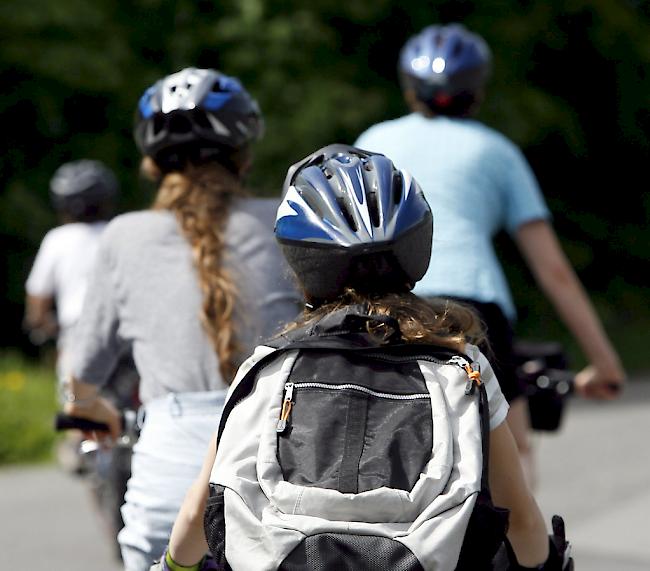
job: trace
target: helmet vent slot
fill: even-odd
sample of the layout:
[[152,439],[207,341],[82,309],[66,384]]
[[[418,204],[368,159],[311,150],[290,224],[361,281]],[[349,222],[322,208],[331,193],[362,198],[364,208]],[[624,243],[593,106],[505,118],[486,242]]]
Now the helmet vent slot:
[[403,178],[400,172],[396,172],[393,177],[393,200],[395,204],[399,204],[402,200],[403,188]]
[[380,227],[380,218],[379,213],[377,193],[372,191],[367,194],[367,199],[368,209],[372,226],[376,227]]
[[166,128],[166,115],[156,114],[153,118],[153,131],[156,135]]
[[190,133],[192,130],[192,124],[188,117],[183,115],[175,114],[169,118],[168,127],[170,132],[179,134],[186,133]]
[[207,117],[205,112],[201,110],[195,109],[192,115],[192,119],[196,125],[202,128],[210,130],[213,127]]
[[348,207],[346,200],[342,197],[337,197],[337,202],[340,208],[341,213],[352,230],[355,232],[359,229]]

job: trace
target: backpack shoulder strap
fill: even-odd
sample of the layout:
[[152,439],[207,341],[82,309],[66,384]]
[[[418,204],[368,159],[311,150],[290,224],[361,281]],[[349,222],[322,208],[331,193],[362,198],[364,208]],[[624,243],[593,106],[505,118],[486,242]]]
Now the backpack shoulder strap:
[[227,399],[222,410],[219,424],[217,440],[218,447],[228,416],[236,405],[252,391],[257,375],[261,369],[277,357],[281,353],[286,351],[287,347],[280,347],[264,356],[254,364],[239,382]]
[[489,407],[489,403],[487,393],[485,386],[481,383],[478,388],[479,396],[479,407],[480,421],[482,440],[482,468],[481,489],[487,492],[489,488],[488,478],[489,468],[490,440]]

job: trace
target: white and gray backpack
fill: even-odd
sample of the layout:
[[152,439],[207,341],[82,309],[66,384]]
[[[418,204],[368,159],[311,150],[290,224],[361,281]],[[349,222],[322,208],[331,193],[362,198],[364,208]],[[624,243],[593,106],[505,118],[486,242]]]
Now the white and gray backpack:
[[380,343],[367,332],[368,321],[382,321],[395,330],[397,324],[388,318],[362,315],[353,307],[330,315],[309,330],[298,331],[270,346],[261,346],[241,368],[231,388],[220,423],[217,456],[211,475],[210,494],[205,515],[205,532],[213,557],[225,569],[252,571],[364,570],[441,571],[492,569],[491,560],[505,538],[507,511],[493,507],[487,483],[488,401],[473,358],[444,348],[418,344]]

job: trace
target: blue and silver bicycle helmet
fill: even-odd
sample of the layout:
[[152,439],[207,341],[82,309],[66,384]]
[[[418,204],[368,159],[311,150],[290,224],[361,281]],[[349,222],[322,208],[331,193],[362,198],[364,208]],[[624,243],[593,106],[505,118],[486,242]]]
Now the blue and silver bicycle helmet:
[[309,297],[318,300],[328,300],[338,296],[346,286],[368,293],[410,290],[427,270],[431,254],[433,223],[432,213],[417,182],[406,172],[398,169],[383,155],[344,145],[329,145],[317,151],[291,167],[285,180],[283,198],[277,213],[275,232],[287,259]]
[[119,185],[114,173],[100,161],[83,159],[65,163],[56,170],[50,181],[50,198],[55,209],[75,221],[88,221],[104,219],[110,217],[119,192]]
[[474,100],[479,90],[484,86],[491,72],[492,57],[489,47],[482,37],[468,30],[461,24],[430,25],[407,41],[400,52],[398,68],[402,88],[413,90],[419,100],[439,110],[449,107],[460,97],[467,104]]
[[243,148],[263,136],[264,121],[257,103],[244,88],[239,80],[214,70],[189,67],[161,79],[147,89],[140,99],[136,112],[135,125],[135,140],[140,152],[151,157],[158,163],[163,163],[177,154],[184,155],[191,149],[201,148],[216,151],[232,152]]

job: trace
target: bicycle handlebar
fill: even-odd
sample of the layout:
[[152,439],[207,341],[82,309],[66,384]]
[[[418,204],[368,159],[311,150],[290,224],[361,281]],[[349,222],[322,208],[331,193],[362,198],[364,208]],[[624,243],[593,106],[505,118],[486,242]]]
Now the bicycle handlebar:
[[[61,431],[75,429],[86,431],[108,432],[109,428],[107,424],[79,417],[74,416],[59,412],[55,418],[55,431]],[[124,417],[122,417],[122,424],[124,427]]]
[[527,340],[516,340],[514,347],[514,354],[517,378],[523,384],[528,402],[529,416],[533,430],[552,431],[558,430],[562,420],[565,402],[575,392],[575,371],[570,369],[564,347],[558,342],[538,342]]
[[[62,412],[58,412],[55,417],[54,424],[55,431],[62,431],[75,429],[85,431],[109,432],[107,423],[98,422],[83,418],[66,414]],[[144,415],[138,415],[137,410],[126,409],[121,412],[121,440],[125,442],[134,442],[138,437]]]
[[526,377],[521,375],[522,378],[533,384],[539,389],[554,389],[560,396],[568,396],[574,393],[575,389],[575,372],[563,369],[545,368],[538,372],[530,374]]

